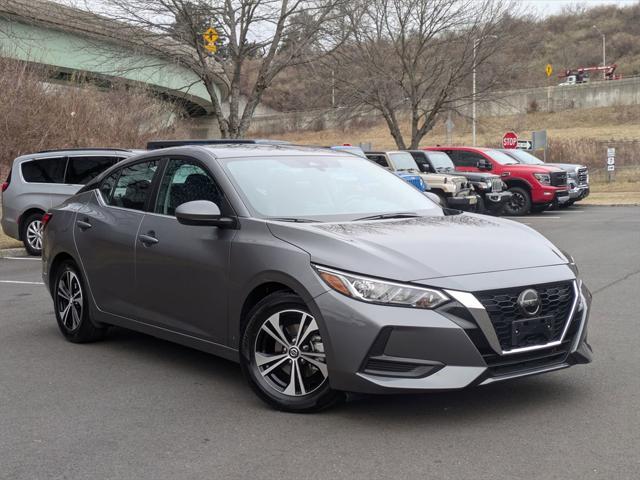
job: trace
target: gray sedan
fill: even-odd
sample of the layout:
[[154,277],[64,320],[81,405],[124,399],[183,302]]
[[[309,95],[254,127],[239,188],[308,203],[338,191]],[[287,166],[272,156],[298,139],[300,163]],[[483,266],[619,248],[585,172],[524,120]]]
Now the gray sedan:
[[180,146],[135,156],[112,167],[44,217],[43,278],[52,295],[61,334],[74,343],[100,340],[111,325],[133,329],[238,361],[252,389],[269,404],[282,410],[305,412],[326,408],[341,400],[348,391],[375,393],[435,391],[457,389],[561,369],[591,360],[591,349],[586,340],[591,295],[579,278],[573,260],[533,230],[516,222],[444,209],[398,177],[371,162],[341,152],[290,146],[248,145]]

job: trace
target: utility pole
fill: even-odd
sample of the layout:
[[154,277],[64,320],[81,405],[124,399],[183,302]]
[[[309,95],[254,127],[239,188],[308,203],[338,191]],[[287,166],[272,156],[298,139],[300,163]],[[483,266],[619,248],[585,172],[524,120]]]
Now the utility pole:
[[336,109],[335,108],[335,72],[332,68],[331,73],[331,100],[332,108]]
[[488,35],[483,37],[478,38],[474,38],[473,45],[473,54],[472,77],[472,81],[473,85],[472,90],[472,145],[476,147],[477,141],[476,131],[477,115],[476,103],[477,85],[477,48],[480,42],[486,38],[490,38],[494,39],[499,38],[495,35]]
[[606,71],[607,70],[603,68],[606,67],[606,35],[595,25],[593,25],[593,29],[595,29],[602,37],[602,49],[603,65],[602,63],[603,69],[603,79],[606,80],[607,78]]

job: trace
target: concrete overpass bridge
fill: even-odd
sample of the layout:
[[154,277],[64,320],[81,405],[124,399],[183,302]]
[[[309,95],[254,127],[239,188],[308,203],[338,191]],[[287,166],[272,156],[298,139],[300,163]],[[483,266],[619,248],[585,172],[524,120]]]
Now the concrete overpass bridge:
[[[53,68],[56,80],[69,80],[79,75],[101,83],[124,81],[129,84],[144,86],[159,94],[182,103],[192,116],[202,116],[211,112],[211,101],[205,86],[193,72],[170,60],[171,56],[161,57],[155,50],[151,53],[133,42],[129,42],[122,36],[123,26],[104,17],[85,11],[42,0],[0,0],[0,55]],[[221,82],[217,87],[217,92],[222,101],[227,95],[226,85]],[[168,43],[166,48],[176,48]]]

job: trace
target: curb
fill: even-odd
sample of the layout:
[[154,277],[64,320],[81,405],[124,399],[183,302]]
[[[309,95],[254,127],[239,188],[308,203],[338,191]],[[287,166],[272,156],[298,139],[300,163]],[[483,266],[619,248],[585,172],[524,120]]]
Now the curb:
[[6,249],[0,249],[0,258],[11,257],[25,257],[29,256],[24,248],[8,248]]

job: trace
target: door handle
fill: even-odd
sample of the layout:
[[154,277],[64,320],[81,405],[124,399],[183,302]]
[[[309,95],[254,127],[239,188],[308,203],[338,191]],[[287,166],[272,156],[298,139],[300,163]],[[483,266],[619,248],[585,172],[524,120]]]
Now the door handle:
[[142,234],[138,236],[140,242],[147,246],[150,246],[158,243],[159,241],[158,239],[151,235],[150,235],[152,232],[149,232],[150,234],[146,234]]
[[85,219],[86,220],[77,220],[76,223],[79,228],[84,231],[92,227],[92,224],[90,223]]

